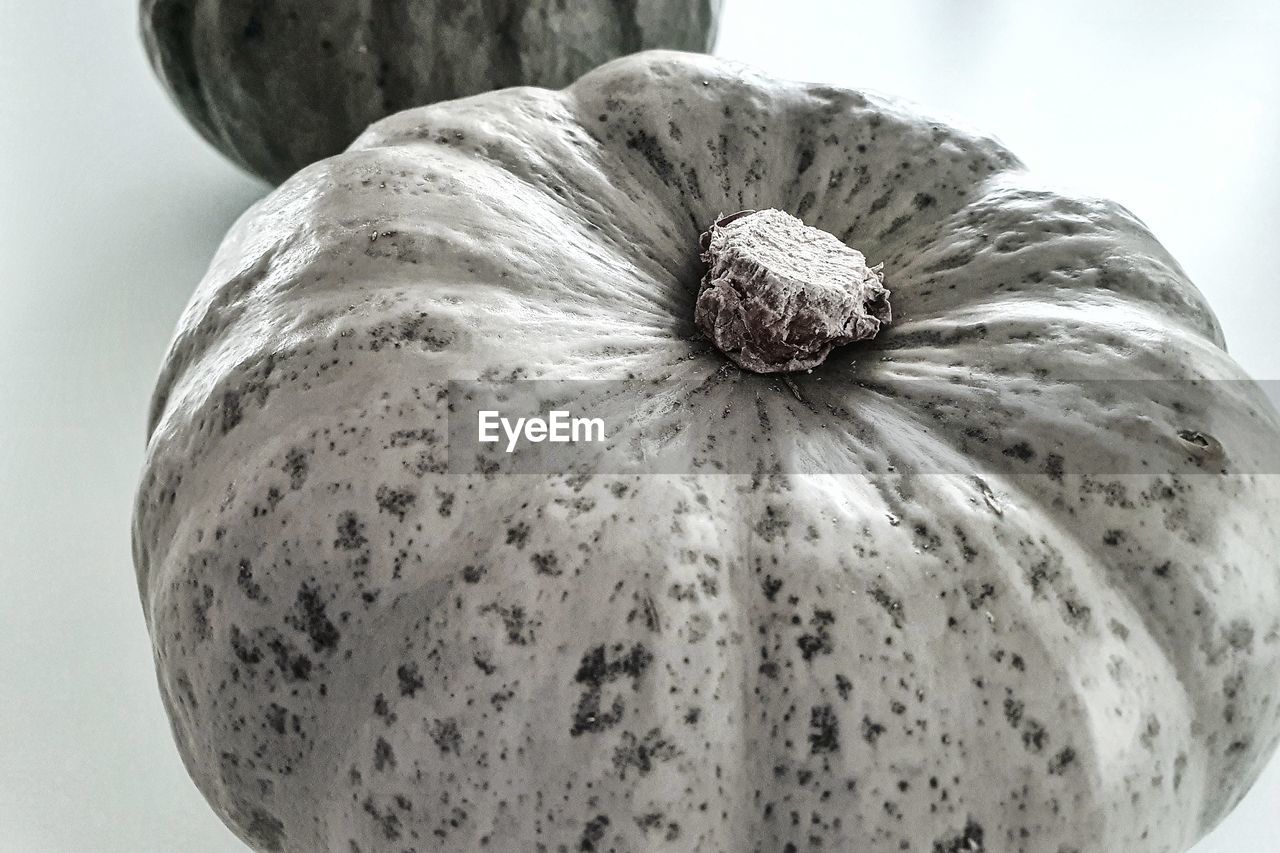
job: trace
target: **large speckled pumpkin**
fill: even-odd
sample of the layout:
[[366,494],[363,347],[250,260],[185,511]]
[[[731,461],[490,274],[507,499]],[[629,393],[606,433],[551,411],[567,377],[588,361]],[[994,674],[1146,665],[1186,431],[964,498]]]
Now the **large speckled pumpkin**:
[[564,86],[601,63],[646,48],[709,50],[715,39],[720,0],[313,0],[141,0],[142,32],[147,53],[161,81],[201,135],[241,166],[275,183],[315,160],[338,153],[372,122],[399,110],[515,85]]
[[[135,522],[135,560],[164,700],[188,771],[221,817],[257,851],[855,851],[859,853],[1181,853],[1217,822],[1252,783],[1280,733],[1280,572],[1276,572],[1280,482],[1262,472],[1257,448],[1280,438],[1277,416],[1228,355],[1210,308],[1144,226],[1120,206],[1047,189],[991,138],[955,129],[881,96],[780,81],[703,56],[656,52],[612,62],[564,90],[514,89],[404,112],[375,124],[345,153],[306,168],[249,211],[230,232],[181,322],[158,383]],[[859,250],[892,295],[892,321],[809,370],[768,374],[739,369],[694,324],[707,253],[740,234],[725,213],[774,208]],[[448,457],[451,380],[643,380],[604,400],[655,436],[668,473],[580,470],[570,474],[459,473]]]

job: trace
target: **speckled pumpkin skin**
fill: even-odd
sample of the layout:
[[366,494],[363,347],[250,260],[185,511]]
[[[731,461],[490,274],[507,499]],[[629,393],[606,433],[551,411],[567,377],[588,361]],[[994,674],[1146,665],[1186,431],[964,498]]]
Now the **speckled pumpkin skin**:
[[141,0],[142,36],[151,64],[174,100],[205,139],[246,169],[276,184],[315,160],[339,153],[373,121],[403,109],[516,85],[562,87],[603,62],[643,49],[711,50],[722,0],[276,0]]
[[[1203,299],[1140,222],[1118,205],[1046,190],[998,144],[873,95],[773,80],[703,56],[657,52],[612,62],[562,92],[520,88],[401,113],[372,126],[346,153],[307,168],[245,214],[228,236],[185,314],[159,380],[135,522],[135,560],[164,700],[187,768],[218,813],[257,851],[915,851],[919,853],[1178,853],[1212,827],[1249,787],[1280,733],[1280,574],[1276,570],[1279,478],[1240,474],[1095,476],[1062,472],[1081,459],[1147,460],[1155,471],[1185,451],[1176,433],[1188,426],[1214,435],[1251,418],[1264,439],[1280,435],[1275,414],[1251,385],[1168,402],[1108,397],[1079,377],[1242,378]],[[693,328],[700,233],[720,212],[774,205],[884,261],[896,322],[792,382],[731,369]],[[687,456],[688,475],[488,476],[445,472],[445,380],[514,377],[707,379],[676,415],[637,396],[636,416],[672,426],[667,452]],[[710,434],[753,476],[713,473],[700,449]],[[808,459],[843,462],[859,475],[779,475]],[[997,474],[966,459],[984,447],[1004,448],[1013,473]],[[1250,471],[1247,451],[1224,440],[1222,468]],[[928,459],[947,461],[947,474],[914,474]]]

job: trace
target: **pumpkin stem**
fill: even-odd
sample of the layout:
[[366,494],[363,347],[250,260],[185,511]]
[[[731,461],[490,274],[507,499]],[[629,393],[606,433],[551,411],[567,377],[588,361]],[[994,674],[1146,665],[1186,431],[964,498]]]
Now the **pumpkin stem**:
[[718,218],[701,237],[702,260],[708,265],[695,305],[695,325],[730,359],[744,369],[764,374],[808,370],[821,364],[835,347],[875,336],[891,319],[889,292],[883,285],[882,264],[869,268],[862,253],[843,244],[835,237],[779,210],[742,211]]

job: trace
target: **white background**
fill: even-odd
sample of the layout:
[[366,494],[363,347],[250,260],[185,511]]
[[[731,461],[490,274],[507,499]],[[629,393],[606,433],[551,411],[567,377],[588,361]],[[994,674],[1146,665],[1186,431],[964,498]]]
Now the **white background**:
[[[231,219],[267,190],[202,144],[152,80],[136,35],[136,8],[130,0],[0,1],[0,853],[228,853],[245,850],[205,806],[181,767],[160,703],[130,561],[130,505],[143,450],[144,413],[158,363],[180,310]],[[777,75],[893,92],[996,133],[1033,168],[1128,205],[1150,224],[1216,306],[1233,353],[1258,378],[1280,379],[1280,4],[1224,0],[1211,3],[1105,0],[939,0],[912,2],[729,0],[717,54],[749,61]],[[1271,853],[1280,848],[1280,762],[1274,761],[1251,795],[1195,853]]]

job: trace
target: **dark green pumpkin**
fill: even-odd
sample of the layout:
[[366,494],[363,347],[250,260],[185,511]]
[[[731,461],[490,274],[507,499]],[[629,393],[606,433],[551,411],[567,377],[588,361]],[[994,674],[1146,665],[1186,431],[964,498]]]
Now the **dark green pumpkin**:
[[713,44],[721,0],[274,0],[141,0],[141,22],[146,51],[160,79],[200,133],[231,159],[270,181],[279,182],[307,164],[343,150],[370,122],[406,108],[521,84],[560,88],[602,62],[643,49],[659,47],[708,51]]

